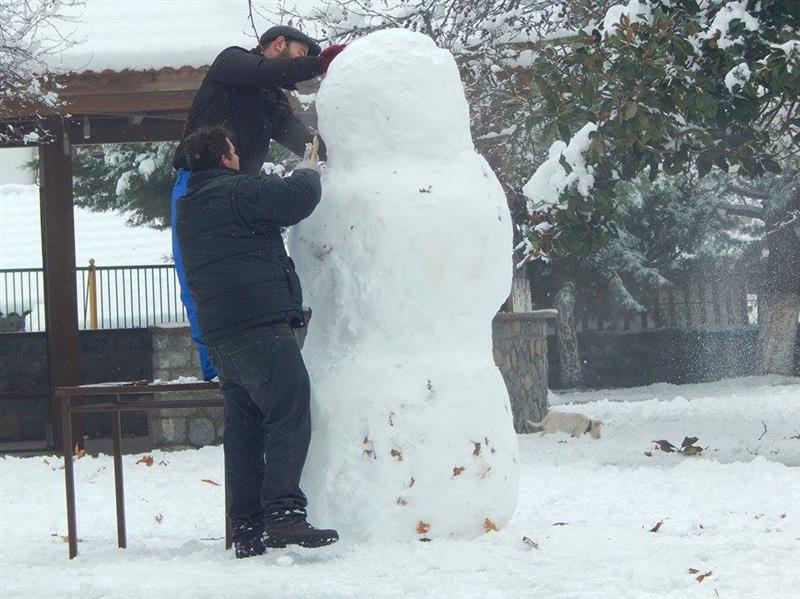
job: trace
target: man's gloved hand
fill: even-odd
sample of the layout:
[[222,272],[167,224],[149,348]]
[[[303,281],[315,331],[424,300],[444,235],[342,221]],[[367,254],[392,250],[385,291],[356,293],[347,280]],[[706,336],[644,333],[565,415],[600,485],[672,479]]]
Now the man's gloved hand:
[[318,163],[314,160],[310,160],[304,159],[296,166],[294,170],[306,169],[315,171],[320,174],[320,168]]
[[329,67],[331,62],[341,51],[345,49],[346,44],[332,44],[321,51],[319,56],[321,65],[321,73],[327,73]]
[[320,171],[318,163],[317,155],[319,144],[319,138],[315,135],[311,143],[306,144],[304,155],[302,160],[295,168],[295,170],[300,169],[307,169],[314,170],[319,173]]

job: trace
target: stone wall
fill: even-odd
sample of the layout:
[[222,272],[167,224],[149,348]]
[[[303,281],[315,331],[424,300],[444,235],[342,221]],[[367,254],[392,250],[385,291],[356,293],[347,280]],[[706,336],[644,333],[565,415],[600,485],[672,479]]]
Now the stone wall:
[[[634,332],[592,331],[578,333],[578,343],[583,365],[583,387],[597,388],[628,387],[664,382],[679,384],[706,382],[728,377],[748,376],[754,373],[758,329],[755,325],[728,329],[664,329]],[[550,387],[556,389],[561,388],[555,335],[549,339]],[[795,361],[800,365],[800,337]]]
[[[148,412],[148,426],[151,445],[162,447],[190,446],[197,447],[221,442],[223,427],[223,408],[168,409]],[[176,380],[182,377],[199,377],[200,369],[198,354],[192,342],[189,327],[151,327],[152,341],[152,369],[153,379],[164,382]],[[221,398],[221,391],[197,391],[156,395],[155,400]]]
[[[0,333],[0,395],[24,392],[27,396],[21,399],[9,398],[0,400],[0,442],[43,441],[48,437],[47,431],[50,414],[49,380],[46,333]],[[150,332],[145,329],[110,329],[112,330],[79,331],[81,384],[142,379],[150,379],[152,371]],[[93,437],[110,435],[110,419],[106,413],[80,416],[83,432]],[[123,419],[123,433],[127,435],[144,435],[147,429],[146,418],[140,413],[126,413]]]
[[532,432],[533,428],[526,424],[528,420],[539,421],[546,415],[548,408],[547,396],[548,392],[548,352],[547,339],[548,325],[556,316],[555,310],[542,310],[525,313],[500,313],[493,319],[493,333],[494,359],[503,376],[510,397],[515,429],[519,433]]

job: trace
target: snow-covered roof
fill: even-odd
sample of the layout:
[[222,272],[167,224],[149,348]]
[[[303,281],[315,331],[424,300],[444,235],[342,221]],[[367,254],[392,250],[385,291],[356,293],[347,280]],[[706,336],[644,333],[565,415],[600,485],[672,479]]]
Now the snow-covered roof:
[[[256,36],[249,21],[248,4],[246,0],[86,0],[85,4],[72,10],[70,14],[74,21],[60,25],[61,34],[67,36],[74,44],[50,60],[52,68],[74,72],[133,69],[140,70],[190,66],[197,67],[208,65],[221,49],[231,45],[240,45],[247,48],[256,46]],[[253,14],[257,28],[260,34],[273,24],[263,14],[274,2],[253,2],[262,14]]]

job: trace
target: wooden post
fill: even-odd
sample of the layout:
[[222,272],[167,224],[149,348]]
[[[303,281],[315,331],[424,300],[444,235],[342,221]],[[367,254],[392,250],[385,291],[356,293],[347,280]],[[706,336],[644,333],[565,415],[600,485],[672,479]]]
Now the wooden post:
[[69,140],[59,116],[47,117],[46,127],[50,135],[48,142],[39,146],[40,170],[40,198],[42,246],[44,270],[44,293],[46,318],[49,385],[51,392],[51,421],[54,433],[54,445],[68,456],[76,440],[82,443],[81,427],[78,423],[72,428],[73,439],[61,439],[60,406],[52,391],[57,386],[76,386],[80,383],[77,293],[75,267],[75,249],[71,152]]
[[88,276],[87,291],[89,307],[89,325],[92,330],[96,330],[98,328],[97,307],[97,297],[96,274],[95,262],[94,258],[89,258]]

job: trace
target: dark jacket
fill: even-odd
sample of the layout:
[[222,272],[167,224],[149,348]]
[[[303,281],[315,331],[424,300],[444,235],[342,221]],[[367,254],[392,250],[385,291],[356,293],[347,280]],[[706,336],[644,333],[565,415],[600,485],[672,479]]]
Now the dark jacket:
[[[274,139],[298,155],[303,156],[305,144],[310,142],[313,135],[301,121],[294,116],[287,97],[279,88],[292,86],[297,82],[311,79],[320,73],[320,58],[315,56],[266,59],[256,50],[248,51],[240,47],[229,47],[221,52],[210,67],[193,100],[183,134],[184,138],[200,127],[222,125],[231,131],[241,165],[241,172],[253,175],[258,174],[267,156],[270,140]],[[173,166],[178,169],[188,169],[182,141],[174,155]]]
[[290,177],[245,175],[229,169],[218,168],[193,172],[190,177],[187,194],[178,200],[176,226],[188,286],[195,305],[203,343],[212,344],[227,340],[243,331],[266,323],[279,321],[302,322],[302,292],[293,262],[287,255],[279,227],[293,225],[310,215],[320,200],[321,190],[319,173],[305,169],[295,171]]

